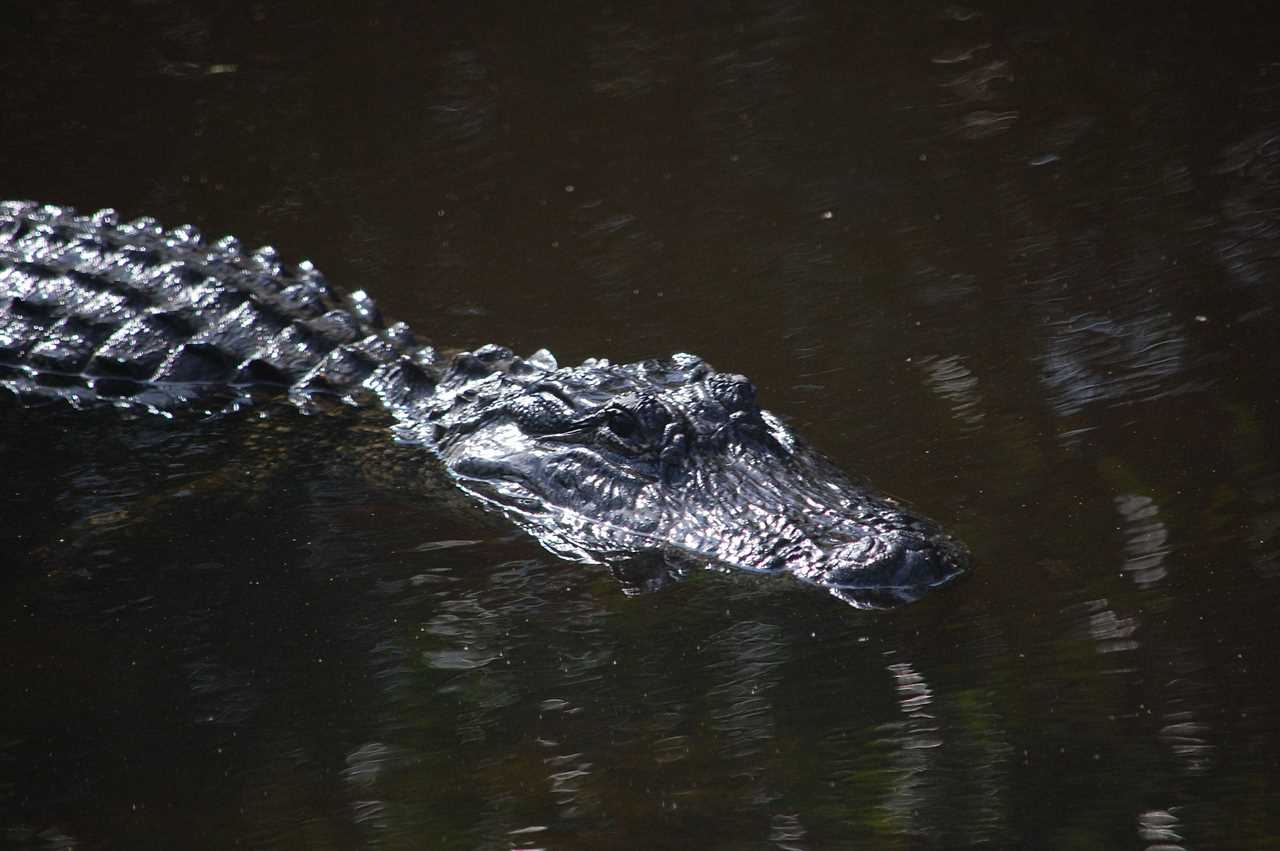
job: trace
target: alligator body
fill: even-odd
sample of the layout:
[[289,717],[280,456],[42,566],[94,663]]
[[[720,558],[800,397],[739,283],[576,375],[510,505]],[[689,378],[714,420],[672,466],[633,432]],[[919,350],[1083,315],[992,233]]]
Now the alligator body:
[[445,358],[400,324],[387,324],[363,290],[341,296],[309,263],[287,268],[270,247],[246,253],[232,237],[208,243],[190,226],[166,231],[150,218],[121,223],[110,209],[85,217],[65,208],[9,201],[0,205],[0,385],[22,403],[53,398],[75,406],[112,405],[156,412],[232,410],[276,395],[306,410],[335,398],[351,404],[382,404],[393,416],[398,437],[434,452],[464,492],[502,511],[558,556],[605,563],[651,553],[677,571],[695,562],[762,573],[789,573],[859,607],[907,602],[965,572],[970,559],[964,548],[932,522],[843,474],[756,402],[754,387],[742,376],[716,371],[692,354],[619,365],[600,358],[561,368],[546,350],[522,358],[495,344]]

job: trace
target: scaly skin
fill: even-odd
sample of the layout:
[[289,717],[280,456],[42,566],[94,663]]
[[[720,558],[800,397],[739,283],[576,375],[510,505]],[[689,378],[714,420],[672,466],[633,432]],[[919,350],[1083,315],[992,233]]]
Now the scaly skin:
[[371,299],[361,290],[341,297],[309,263],[286,269],[270,247],[247,253],[230,237],[210,245],[190,226],[167,231],[148,218],[121,225],[111,210],[80,217],[73,210],[24,202],[0,203],[0,384],[24,403],[58,399],[74,406],[113,405],[168,414],[182,409],[229,410],[281,394],[306,411],[324,396],[353,404],[381,404],[395,417],[397,436],[433,451],[463,490],[509,516],[553,552],[578,561],[608,562],[657,553],[673,575],[695,562],[765,573],[787,572],[856,606],[875,607],[911,600],[966,571],[970,557],[958,542],[899,502],[849,479],[755,402],[755,389],[745,377],[717,372],[692,354],[616,366],[600,358],[562,369],[545,349],[523,359],[493,344],[443,360],[401,324],[385,325]]

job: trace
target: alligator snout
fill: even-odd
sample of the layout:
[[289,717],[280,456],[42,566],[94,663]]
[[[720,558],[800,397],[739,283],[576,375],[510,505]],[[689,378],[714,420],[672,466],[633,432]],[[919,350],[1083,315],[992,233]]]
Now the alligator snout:
[[834,595],[860,606],[894,605],[919,599],[928,590],[953,581],[971,568],[972,557],[964,546],[947,536],[929,537],[901,536],[882,543],[881,550],[869,561],[863,543],[850,544],[834,552],[831,559],[833,567],[816,583],[828,588]]

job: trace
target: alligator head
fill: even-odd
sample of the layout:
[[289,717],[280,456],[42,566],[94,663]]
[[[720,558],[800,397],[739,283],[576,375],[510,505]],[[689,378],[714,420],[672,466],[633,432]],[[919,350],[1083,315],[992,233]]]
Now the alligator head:
[[495,345],[456,357],[413,413],[388,403],[400,416],[402,435],[432,445],[464,489],[508,514],[556,554],[582,561],[615,563],[617,557],[659,552],[674,567],[697,562],[761,573],[789,573],[859,607],[881,607],[909,601],[963,573],[970,560],[965,548],[936,525],[899,502],[850,479],[756,403],[756,388],[743,376],[716,372],[692,354],[617,366],[596,358],[572,368],[560,368],[545,350],[524,360]]

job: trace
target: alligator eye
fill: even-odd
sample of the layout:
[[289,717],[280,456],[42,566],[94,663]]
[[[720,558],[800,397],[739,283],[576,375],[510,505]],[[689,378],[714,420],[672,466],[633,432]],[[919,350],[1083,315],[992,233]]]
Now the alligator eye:
[[606,422],[611,433],[616,437],[625,441],[631,441],[636,438],[640,429],[639,421],[633,413],[628,410],[620,408],[612,408],[608,410]]
[[729,412],[747,411],[754,409],[757,395],[757,391],[754,385],[745,376],[726,373],[718,373],[707,379],[707,384],[714,398]]

